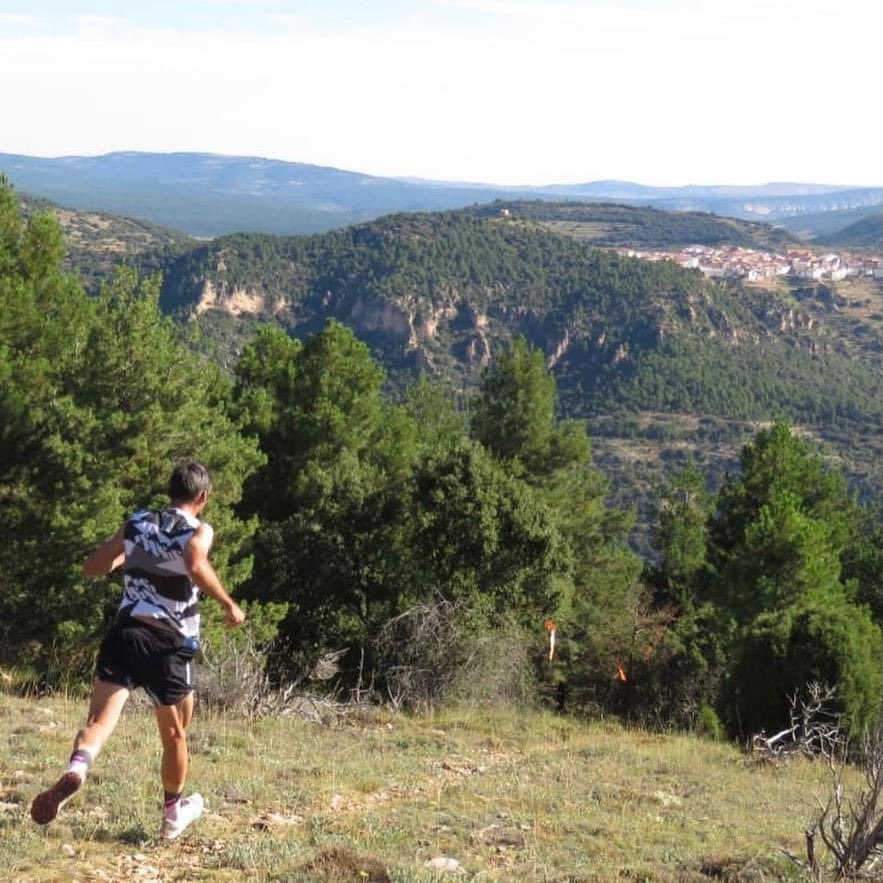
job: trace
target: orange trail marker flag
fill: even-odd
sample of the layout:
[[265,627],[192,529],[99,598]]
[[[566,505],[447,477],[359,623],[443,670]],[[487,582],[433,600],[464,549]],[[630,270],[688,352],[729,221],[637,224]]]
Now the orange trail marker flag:
[[555,647],[555,643],[557,627],[555,622],[549,619],[544,621],[544,627],[549,636],[550,645],[549,650],[549,660],[550,662],[554,660]]

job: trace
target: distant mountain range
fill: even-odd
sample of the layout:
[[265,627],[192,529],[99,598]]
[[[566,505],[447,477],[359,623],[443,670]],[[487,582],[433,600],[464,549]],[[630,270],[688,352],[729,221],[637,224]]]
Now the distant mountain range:
[[786,229],[798,238],[822,242],[827,238],[847,229],[854,224],[866,218],[875,216],[879,217],[883,209],[878,205],[862,206],[852,209],[817,212],[780,219],[776,223]]
[[118,213],[177,228],[195,236],[214,236],[241,230],[291,234],[321,232],[400,211],[427,211],[462,207],[504,198],[572,199],[617,202],[681,211],[704,211],[737,218],[782,224],[798,218],[797,228],[805,235],[814,235],[813,218],[883,206],[883,187],[850,187],[796,183],[774,183],[757,186],[712,186],[654,187],[620,181],[600,181],[569,185],[507,186],[372,176],[333,168],[254,157],[235,157],[204,153],[159,153],[119,152],[101,156],[46,158],[0,153],[0,173],[5,173],[20,190],[82,210]]

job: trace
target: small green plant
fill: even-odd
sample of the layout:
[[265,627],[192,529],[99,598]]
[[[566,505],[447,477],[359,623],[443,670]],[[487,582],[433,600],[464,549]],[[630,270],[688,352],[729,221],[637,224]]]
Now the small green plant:
[[716,711],[709,704],[703,704],[700,708],[696,719],[695,730],[696,734],[713,741],[722,741],[725,735],[725,729]]

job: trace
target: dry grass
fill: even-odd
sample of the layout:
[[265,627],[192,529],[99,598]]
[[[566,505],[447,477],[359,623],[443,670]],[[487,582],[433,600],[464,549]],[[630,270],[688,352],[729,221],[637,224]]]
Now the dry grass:
[[209,813],[175,845],[156,840],[159,817],[158,742],[149,711],[128,712],[84,790],[48,829],[37,829],[26,815],[30,798],[59,773],[84,710],[83,701],[58,698],[36,701],[0,695],[0,864],[3,881],[92,880],[230,881],[235,880],[359,880],[426,881],[443,879],[424,865],[440,855],[457,859],[465,872],[454,879],[492,881],[587,881],[623,879],[673,881],[794,879],[795,872],[779,850],[801,851],[804,826],[813,814],[813,797],[827,794],[825,768],[799,760],[783,768],[752,764],[736,748],[686,737],[627,730],[609,721],[581,722],[540,713],[499,710],[451,712],[416,718],[380,712],[331,728],[292,719],[249,720],[221,715],[198,715],[193,729],[191,785],[206,797]]
[[635,229],[635,225],[626,223],[581,222],[577,221],[549,221],[538,223],[539,226],[558,234],[570,236],[578,241],[589,243],[608,239],[617,234],[625,237]]
[[837,295],[847,299],[850,314],[874,325],[878,328],[883,324],[883,283],[866,277],[859,278],[849,278],[833,285]]

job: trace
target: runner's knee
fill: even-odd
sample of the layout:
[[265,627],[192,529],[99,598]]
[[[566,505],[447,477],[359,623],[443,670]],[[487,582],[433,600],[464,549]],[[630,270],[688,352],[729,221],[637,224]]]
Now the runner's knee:
[[169,724],[161,728],[161,734],[163,741],[169,743],[186,742],[186,732],[182,724]]
[[186,743],[186,733],[184,720],[179,713],[159,715],[159,727],[161,738],[164,744],[170,746],[180,743]]

